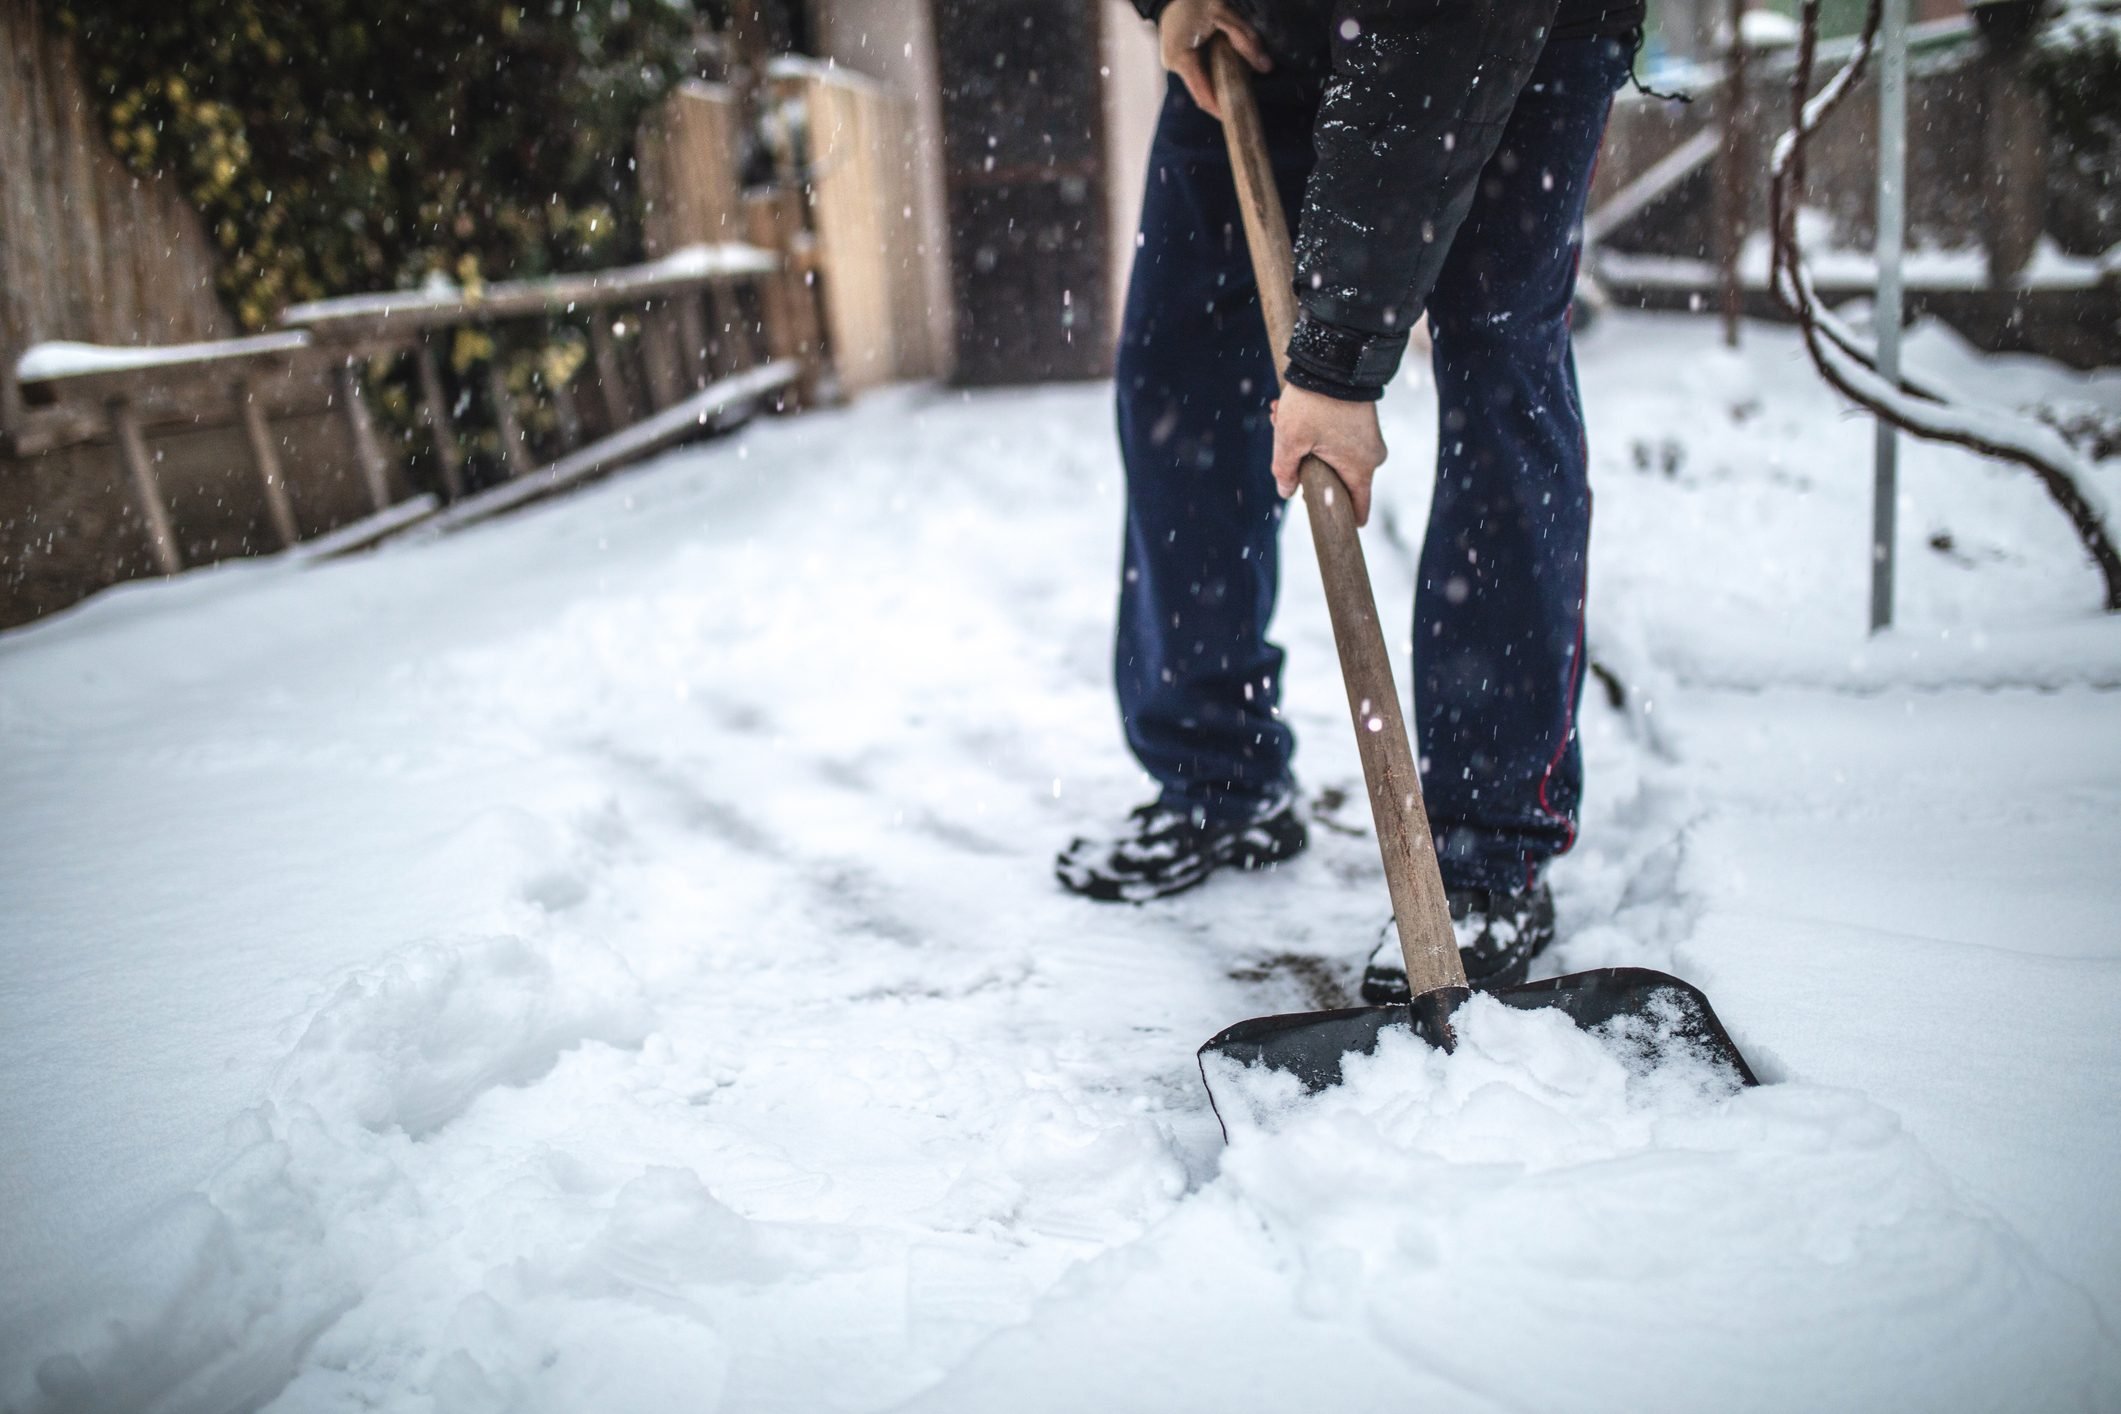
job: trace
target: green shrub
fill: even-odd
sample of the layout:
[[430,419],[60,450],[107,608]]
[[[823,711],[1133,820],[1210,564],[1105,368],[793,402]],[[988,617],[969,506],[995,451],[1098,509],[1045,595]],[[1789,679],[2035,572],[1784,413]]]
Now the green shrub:
[[639,256],[639,218],[632,164],[634,130],[644,111],[690,71],[694,15],[664,0],[535,0],[525,5],[449,2],[392,6],[324,0],[292,5],[243,0],[67,0],[60,17],[78,34],[113,146],[137,172],[170,172],[182,183],[222,253],[221,291],[245,327],[264,327],[290,301],[415,284],[434,271],[463,282],[595,267]]
[[2121,238],[2121,13],[2077,4],[2044,27],[2025,58],[2028,77],[2043,95],[2055,141],[2050,171],[2049,228],[2066,251],[2095,256]]

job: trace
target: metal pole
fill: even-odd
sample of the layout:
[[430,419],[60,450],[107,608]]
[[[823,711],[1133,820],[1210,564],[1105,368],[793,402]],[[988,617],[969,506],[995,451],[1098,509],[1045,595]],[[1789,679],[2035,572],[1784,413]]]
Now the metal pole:
[[[1902,264],[1905,217],[1905,166],[1908,0],[1882,0],[1876,258],[1878,274],[1874,320],[1878,371],[1890,386],[1898,386],[1903,302]],[[1872,633],[1890,626],[1893,616],[1896,502],[1897,498],[1897,433],[1892,424],[1881,418],[1876,423],[1870,623]]]
[[1724,344],[1737,348],[1743,304],[1740,261],[1746,231],[1749,188],[1745,130],[1747,48],[1742,25],[1749,0],[1729,0],[1730,37],[1722,109],[1724,148],[1720,165],[1719,215],[1719,281]]

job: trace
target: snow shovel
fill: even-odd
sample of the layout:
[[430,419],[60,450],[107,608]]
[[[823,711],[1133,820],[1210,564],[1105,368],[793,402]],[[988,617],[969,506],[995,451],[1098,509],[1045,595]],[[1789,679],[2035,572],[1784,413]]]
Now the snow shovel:
[[[1199,1051],[1204,1082],[1210,1055],[1292,1073],[1312,1092],[1340,1082],[1345,1055],[1373,1052],[1388,1028],[1408,1028],[1447,1052],[1456,1047],[1452,1015],[1470,994],[1455,939],[1417,771],[1399,704],[1349,496],[1333,468],[1309,456],[1299,471],[1411,992],[1410,1003],[1255,1018],[1224,1029]],[[1520,1009],[1559,1008],[1583,1029],[1605,1028],[1646,1062],[1680,1052],[1727,1068],[1741,1085],[1758,1082],[1701,991],[1669,974],[1641,968],[1608,968],[1491,991],[1496,1000]],[[1245,64],[1225,40],[1212,41],[1210,64],[1277,375],[1286,378],[1286,349],[1296,317],[1291,246]]]

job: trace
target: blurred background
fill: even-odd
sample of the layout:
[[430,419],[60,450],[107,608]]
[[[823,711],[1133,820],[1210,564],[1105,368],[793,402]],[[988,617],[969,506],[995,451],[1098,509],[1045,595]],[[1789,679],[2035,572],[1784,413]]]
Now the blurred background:
[[[279,7],[242,0],[0,0],[0,625],[23,623],[124,578],[314,543],[343,551],[545,468],[597,473],[673,439],[725,431],[759,395],[784,412],[908,378],[1005,385],[1106,375],[1161,80],[1151,30],[1121,0],[759,0]],[[1908,164],[1909,315],[1940,317],[1983,350],[2030,350],[2089,368],[2121,354],[2113,248],[2121,238],[2121,48],[2109,8],[1915,0]],[[1724,315],[1779,316],[1767,290],[1766,153],[1785,124],[1794,22],[1784,10],[1716,0],[1653,0],[1638,75],[1617,105],[1587,227],[1588,301]],[[1872,284],[1876,107],[1866,85],[1813,143],[1803,222],[1824,294],[1857,294]],[[1824,6],[1822,73],[1861,20],[1860,0]]]

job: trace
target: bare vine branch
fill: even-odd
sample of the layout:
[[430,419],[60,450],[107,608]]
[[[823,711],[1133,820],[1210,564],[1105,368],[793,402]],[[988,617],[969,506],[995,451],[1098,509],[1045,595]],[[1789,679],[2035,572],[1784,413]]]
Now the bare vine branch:
[[1870,0],[1856,50],[1847,64],[1815,95],[1810,94],[1821,0],[1803,0],[1798,49],[1791,90],[1791,125],[1774,147],[1770,182],[1771,276],[1776,296],[1798,322],[1811,358],[1824,379],[1851,401],[1906,433],[2021,465],[2032,472],[2069,521],[2105,583],[2104,609],[2121,613],[2121,560],[2110,516],[2098,497],[2089,465],[2059,433],[2044,424],[1957,404],[1943,389],[1906,374],[1892,382],[1879,375],[1874,349],[1821,303],[1797,238],[1796,206],[1803,179],[1806,144],[1826,118],[1847,98],[1870,61],[1880,20],[1881,0]]

